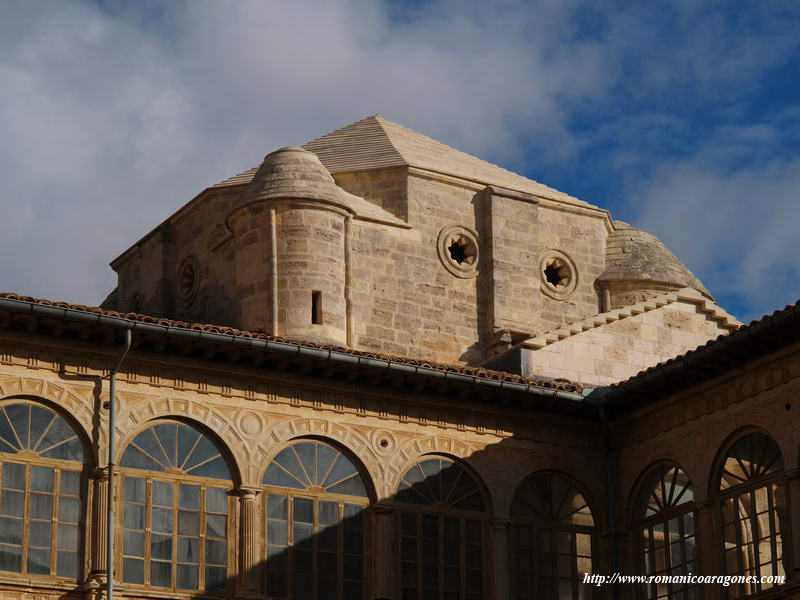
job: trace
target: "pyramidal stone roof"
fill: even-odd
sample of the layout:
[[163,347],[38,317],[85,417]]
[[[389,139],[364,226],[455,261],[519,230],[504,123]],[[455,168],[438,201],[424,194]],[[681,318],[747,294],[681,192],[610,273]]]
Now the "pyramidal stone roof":
[[[494,185],[525,193],[583,206],[592,206],[585,202],[530,179],[456,149],[413,130],[388,120],[379,115],[373,115],[311,141],[303,146],[318,156],[323,165],[332,173],[396,167],[414,167],[489,185]],[[211,186],[215,188],[246,184],[252,180],[257,171],[256,167]]]

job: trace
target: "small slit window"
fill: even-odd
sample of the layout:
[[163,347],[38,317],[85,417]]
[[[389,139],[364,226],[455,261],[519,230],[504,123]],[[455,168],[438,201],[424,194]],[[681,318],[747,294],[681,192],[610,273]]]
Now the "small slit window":
[[321,291],[312,291],[311,304],[311,323],[317,325],[322,324],[322,295]]

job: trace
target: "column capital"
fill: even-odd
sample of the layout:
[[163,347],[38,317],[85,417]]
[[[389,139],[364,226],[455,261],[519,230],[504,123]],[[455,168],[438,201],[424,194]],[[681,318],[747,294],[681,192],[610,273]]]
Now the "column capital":
[[784,472],[784,478],[790,483],[800,481],[800,468],[796,468]]
[[92,479],[99,480],[109,480],[109,470],[107,466],[103,467],[97,467],[92,470],[91,475]]
[[254,501],[257,497],[262,491],[260,488],[254,487],[245,486],[241,486],[235,489],[235,493],[239,496],[241,500],[246,501]]
[[372,504],[371,509],[373,513],[381,515],[391,515],[395,513],[398,509],[397,507],[392,505],[380,503],[377,503],[373,505]]
[[508,519],[500,518],[494,518],[490,519],[489,523],[492,530],[498,532],[504,532],[508,530],[512,522]]
[[712,512],[717,504],[716,500],[708,499],[701,502],[696,502],[694,510],[699,516],[701,516],[708,514]]

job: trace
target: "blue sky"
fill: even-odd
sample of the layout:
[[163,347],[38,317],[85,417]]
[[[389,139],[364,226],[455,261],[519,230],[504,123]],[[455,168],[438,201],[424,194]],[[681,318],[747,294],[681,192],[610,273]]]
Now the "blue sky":
[[747,321],[800,298],[800,77],[800,4],[794,0],[742,1],[596,2],[505,0],[495,2],[330,0],[314,2],[214,2],[205,0],[160,2],[4,0],[0,5],[0,172],[5,186],[0,198],[0,289],[96,305],[114,287],[114,275],[106,263],[207,185],[256,164],[273,148],[304,142],[374,112],[613,211],[615,217],[656,233],[706,284],[722,306]]

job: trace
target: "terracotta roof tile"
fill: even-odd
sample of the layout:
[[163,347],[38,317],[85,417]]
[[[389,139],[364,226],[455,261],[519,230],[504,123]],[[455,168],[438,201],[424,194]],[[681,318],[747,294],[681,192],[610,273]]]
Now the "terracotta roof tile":
[[186,322],[162,317],[130,312],[121,312],[95,307],[36,298],[6,292],[0,294],[0,298],[8,299],[73,310],[83,311],[125,319],[130,321],[146,323],[169,327],[188,329],[212,333],[282,342],[299,346],[329,350],[361,357],[370,358],[464,375],[503,382],[516,383],[549,389],[577,393],[582,393],[584,388],[581,384],[562,379],[553,379],[524,376],[472,366],[449,364],[401,356],[364,351],[275,336],[259,331],[248,331],[221,325]]

